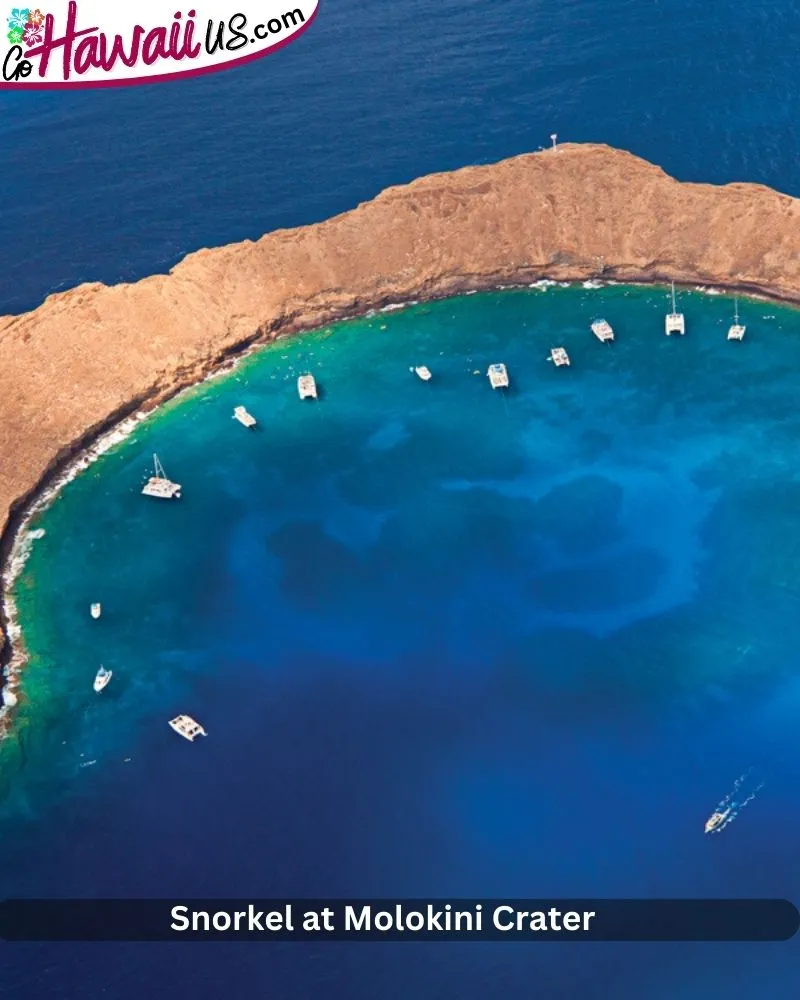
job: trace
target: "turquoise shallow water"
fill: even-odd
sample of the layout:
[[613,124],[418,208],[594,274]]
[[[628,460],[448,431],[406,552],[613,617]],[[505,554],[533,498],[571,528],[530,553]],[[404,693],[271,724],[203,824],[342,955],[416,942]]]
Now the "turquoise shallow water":
[[[17,593],[32,655],[18,738],[2,747],[2,894],[219,895],[800,895],[794,849],[800,829],[797,801],[797,602],[800,313],[743,301],[744,343],[725,341],[733,304],[724,297],[682,293],[688,336],[664,338],[665,289],[577,288],[509,290],[410,307],[277,344],[169,405],[67,488],[35,524],[47,533],[36,543]],[[547,996],[569,996],[602,976],[621,998],[715,995],[789,997],[797,947],[606,947],[567,965],[556,949],[328,948],[248,951],[248,983],[265,976],[287,997],[364,980],[382,997],[486,996],[489,986],[522,996],[533,972]],[[114,984],[124,975],[113,954],[85,948],[49,952],[32,973],[33,952],[14,951],[11,984],[64,994],[81,954],[101,963],[96,983]],[[703,821],[737,776],[752,765],[765,780],[764,790],[722,837],[703,838]],[[138,494],[155,450],[185,493],[179,504],[149,501]],[[207,958],[183,969],[196,996],[218,996],[222,972]],[[180,711],[201,719],[211,735],[192,747],[171,734],[165,721]],[[508,396],[491,392],[484,371],[498,359],[507,363],[513,386]],[[300,404],[294,379],[313,370],[323,391],[319,403]],[[600,314],[614,324],[617,342],[600,346],[587,323]],[[100,662],[116,672],[108,690],[97,698],[90,685]],[[230,417],[235,404],[247,405],[260,427],[248,433]],[[558,343],[568,347],[573,366],[557,370],[544,359]],[[435,374],[426,385],[408,371],[422,362]],[[104,603],[99,623],[87,615],[92,600]],[[143,973],[158,960],[142,949]]]

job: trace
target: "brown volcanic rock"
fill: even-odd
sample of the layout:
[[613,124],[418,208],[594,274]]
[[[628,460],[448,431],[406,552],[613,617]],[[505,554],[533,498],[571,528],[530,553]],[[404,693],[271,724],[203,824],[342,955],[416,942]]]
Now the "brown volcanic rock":
[[217,366],[226,356],[257,340],[316,326],[392,302],[540,278],[573,279],[601,276],[634,281],[671,279],[741,289],[800,302],[800,202],[759,185],[737,184],[722,187],[678,183],[655,166],[624,152],[597,145],[568,145],[500,162],[427,177],[386,191],[350,212],[317,225],[271,233],[258,240],[190,254],[167,275],[112,287],[92,283],[50,297],[37,309],[25,315],[0,318],[0,522],[7,548],[14,517],[47,476],[109,423],[139,407],[150,406]]

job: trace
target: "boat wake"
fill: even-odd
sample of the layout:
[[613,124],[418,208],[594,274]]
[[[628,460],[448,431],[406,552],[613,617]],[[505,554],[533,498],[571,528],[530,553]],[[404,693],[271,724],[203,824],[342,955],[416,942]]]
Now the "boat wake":
[[705,826],[705,833],[719,833],[733,822],[744,808],[755,799],[760,790],[764,787],[764,781],[759,780],[752,767],[736,779],[732,790],[718,804]]

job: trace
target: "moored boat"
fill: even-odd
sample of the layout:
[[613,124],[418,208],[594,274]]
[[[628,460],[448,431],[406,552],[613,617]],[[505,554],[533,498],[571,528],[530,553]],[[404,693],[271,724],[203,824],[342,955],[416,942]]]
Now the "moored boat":
[[490,364],[487,373],[492,389],[505,388],[509,387],[509,378],[505,364],[501,363]]
[[304,399],[308,398],[317,399],[318,397],[316,382],[312,375],[308,374],[299,377],[297,383],[299,399]]
[[148,481],[141,491],[143,495],[157,498],[172,499],[178,499],[181,495],[181,485],[172,481],[167,478],[163,467],[157,455],[154,454],[154,475],[150,477]]
[[741,324],[740,325],[738,313],[738,299],[736,299],[735,304],[734,323],[729,328],[727,336],[727,340],[736,340],[741,341],[744,337],[746,329],[745,325]]
[[95,677],[93,685],[94,691],[99,693],[101,691],[107,686],[111,679],[114,672],[106,669],[101,665]]
[[233,418],[247,428],[251,428],[256,426],[257,420],[248,412],[244,406],[238,406],[234,408],[233,414]]
[[598,319],[591,323],[591,332],[602,342],[609,342],[614,340],[614,334],[611,325],[604,319]]
[[102,611],[102,607],[99,602],[95,602],[90,605],[90,613],[92,618],[96,620],[100,618]]
[[202,726],[193,719],[187,715],[180,715],[169,721],[170,727],[180,735],[191,742],[199,735],[206,736],[207,733]]
[[681,335],[685,335],[685,319],[683,313],[678,313],[676,306],[675,286],[674,281],[671,284],[671,294],[672,312],[668,314],[665,319],[665,332],[668,336],[676,332]]
[[426,381],[430,380],[432,377],[430,370],[425,366],[418,366],[412,369],[421,380]]
[[565,348],[561,347],[557,347],[552,349],[547,359],[557,366],[570,366],[570,360]]

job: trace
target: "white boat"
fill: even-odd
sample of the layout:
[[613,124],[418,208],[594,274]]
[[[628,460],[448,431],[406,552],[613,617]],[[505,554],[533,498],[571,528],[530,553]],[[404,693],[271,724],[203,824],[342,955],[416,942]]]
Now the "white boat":
[[317,389],[314,377],[310,373],[299,377],[297,382],[298,392],[300,399],[304,399],[308,398],[317,399]]
[[170,726],[175,732],[192,742],[199,735],[206,736],[207,733],[200,724],[187,715],[180,715],[169,721]]
[[558,366],[570,366],[570,360],[566,350],[562,346],[551,350],[548,360]]
[[97,602],[91,604],[90,609],[90,613],[92,618],[95,620],[101,618],[102,608],[101,603]]
[[731,813],[731,808],[717,809],[709,818],[706,822],[704,830],[706,834],[711,833],[720,828],[728,819]]
[[251,428],[256,426],[257,420],[248,412],[244,406],[238,406],[234,408],[233,414],[233,418],[247,428]]
[[614,341],[614,334],[611,325],[604,319],[598,319],[591,323],[591,332],[602,342]]
[[671,290],[672,312],[666,316],[665,323],[665,332],[668,336],[676,332],[681,335],[685,335],[685,323],[684,314],[676,312],[675,284],[674,286],[674,280],[671,284]]
[[739,323],[738,310],[738,298],[735,301],[735,307],[734,324],[728,329],[727,340],[736,340],[741,341],[744,337],[746,329],[747,328]]
[[509,379],[506,367],[503,363],[496,363],[489,366],[487,373],[492,389],[505,388],[509,387]]
[[412,370],[421,380],[426,381],[430,380],[432,377],[430,370],[425,366],[419,366],[412,369]]
[[154,474],[148,481],[141,491],[143,495],[159,498],[170,499],[178,499],[181,495],[181,485],[171,481],[167,478],[163,467],[157,455],[154,454]]
[[102,666],[101,666],[96,674],[93,685],[94,691],[99,693],[101,691],[108,685],[112,677],[113,671],[107,670]]

